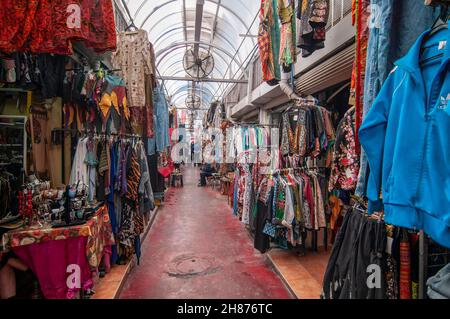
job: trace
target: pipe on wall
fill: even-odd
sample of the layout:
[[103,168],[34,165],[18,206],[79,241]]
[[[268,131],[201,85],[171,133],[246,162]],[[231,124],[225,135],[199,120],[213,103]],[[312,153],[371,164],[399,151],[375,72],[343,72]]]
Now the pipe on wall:
[[289,83],[290,79],[290,73],[282,72],[281,73],[281,79],[279,85],[281,90],[287,95],[290,100],[301,99],[301,98],[298,94],[297,95],[293,89],[291,84]]

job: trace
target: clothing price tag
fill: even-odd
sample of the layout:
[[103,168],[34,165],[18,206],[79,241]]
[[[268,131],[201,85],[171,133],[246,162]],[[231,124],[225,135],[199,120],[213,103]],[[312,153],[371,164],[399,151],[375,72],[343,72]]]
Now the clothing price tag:
[[386,253],[391,255],[392,253],[393,238],[391,237],[387,237],[386,248]]
[[440,41],[439,43],[438,50],[441,50],[445,48],[446,46],[446,42],[448,41]]

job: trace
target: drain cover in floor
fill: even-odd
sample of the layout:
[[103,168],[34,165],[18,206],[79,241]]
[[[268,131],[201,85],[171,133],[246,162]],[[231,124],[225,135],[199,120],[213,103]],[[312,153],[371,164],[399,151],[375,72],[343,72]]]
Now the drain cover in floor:
[[217,271],[219,267],[217,265],[214,257],[208,255],[188,254],[184,254],[175,258],[169,265],[168,269],[168,273],[170,276],[181,277],[189,277],[194,276],[205,275]]

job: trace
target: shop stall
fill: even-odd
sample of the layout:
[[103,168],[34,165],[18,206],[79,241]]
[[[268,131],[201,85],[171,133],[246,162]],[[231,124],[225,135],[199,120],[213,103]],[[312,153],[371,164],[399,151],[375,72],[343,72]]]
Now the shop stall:
[[[156,77],[154,49],[145,30],[116,30],[114,4],[110,0],[96,2],[82,1],[74,5],[63,1],[53,6],[50,1],[4,1],[0,15],[3,21],[6,13],[15,11],[17,20],[2,26],[0,33],[0,172],[1,197],[0,232],[2,236],[0,259],[2,275],[0,281],[2,298],[9,298],[21,293],[14,286],[16,272],[19,277],[29,272],[35,288],[28,296],[48,298],[88,298],[95,293],[94,283],[117,264],[126,264],[136,258],[138,262],[141,254],[141,236],[155,213],[155,195],[164,192],[164,184],[159,182],[158,168],[162,166],[162,158],[168,158],[169,134],[169,121],[167,97]],[[68,5],[80,6],[79,11],[65,10]],[[80,13],[80,24],[69,15]],[[12,268],[22,271],[10,272]],[[76,24],[66,24],[66,20]]]

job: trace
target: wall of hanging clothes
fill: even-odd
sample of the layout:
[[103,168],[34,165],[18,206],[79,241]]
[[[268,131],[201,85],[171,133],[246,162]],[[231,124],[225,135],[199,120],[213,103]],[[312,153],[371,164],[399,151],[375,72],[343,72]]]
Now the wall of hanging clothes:
[[153,192],[150,179],[150,172],[147,160],[146,152],[143,142],[136,136],[131,137],[107,136],[89,136],[79,139],[73,163],[70,181],[70,185],[85,185],[87,194],[87,201],[92,202],[107,202],[113,230],[117,240],[117,253],[120,263],[126,262],[133,253],[140,257],[140,235],[144,230],[144,220],[148,220],[150,214],[154,207]]
[[263,178],[259,185],[255,196],[256,206],[255,210],[252,212],[255,232],[255,247],[263,253],[270,248],[270,239],[280,247],[286,249],[290,247],[300,247],[304,250],[307,230],[318,230],[326,227],[326,216],[324,195],[323,191],[324,189],[325,176],[321,175],[317,169],[297,168],[299,169],[286,169]]
[[[341,221],[343,208],[349,204],[350,197],[356,185],[358,170],[358,157],[354,155],[355,144],[352,138],[354,134],[354,108],[348,109],[341,119],[337,118],[342,110],[329,109],[320,105],[316,98],[309,101],[288,103],[281,114],[278,128],[280,141],[279,151],[280,161],[279,169],[273,169],[266,175],[261,177],[254,189],[252,212],[253,222],[252,228],[255,232],[255,247],[262,252],[267,251],[272,243],[280,247],[304,253],[307,240],[317,251],[319,236],[318,230],[323,230],[324,249],[328,244],[328,229],[332,230],[331,243]],[[249,170],[240,166],[243,181],[236,181],[236,188],[248,197],[245,191],[245,177],[250,178]],[[247,208],[244,204],[244,200],[240,201],[239,192],[235,192],[235,212],[242,212],[245,217]],[[258,193],[266,189],[266,195],[261,197]],[[267,197],[271,197],[270,206]]]
[[252,206],[254,203],[254,196],[257,187],[263,174],[268,172],[272,169],[274,164],[271,157],[270,142],[271,144],[270,133],[271,125],[238,124],[228,129],[226,137],[227,141],[226,158],[228,162],[232,161],[235,165],[233,196],[233,214],[237,216],[245,224],[249,225],[251,216]]
[[[352,91],[355,98],[351,103],[356,105],[345,114],[338,127],[329,188],[333,195],[331,224],[338,230],[332,253],[324,279],[322,298],[371,298],[414,299],[427,297],[440,298],[445,296],[435,291],[445,291],[447,283],[439,277],[447,273],[448,253],[448,229],[443,222],[446,214],[440,207],[446,207],[445,192],[434,192],[434,187],[440,188],[440,182],[431,178],[445,172],[445,168],[437,168],[444,158],[437,159],[446,147],[428,141],[429,136],[440,136],[437,127],[445,127],[445,122],[433,108],[441,109],[448,91],[442,70],[438,67],[445,55],[446,45],[437,46],[448,37],[446,27],[440,28],[448,18],[448,7],[436,0],[437,10],[423,5],[423,1],[373,1],[354,1],[354,19],[356,24],[358,45],[352,82]],[[367,275],[363,273],[373,264],[380,266],[382,271],[381,289],[368,287],[366,283]],[[408,138],[415,141],[414,145],[425,146],[416,152],[404,152],[401,123],[408,123]],[[436,102],[432,100],[430,105],[424,105],[415,93],[434,89]],[[415,87],[412,65],[423,75],[424,86]],[[409,172],[416,170],[414,163],[420,163],[417,176],[403,173],[404,168]],[[369,14],[367,7],[377,10],[370,21],[366,21]],[[432,87],[434,76],[443,78],[438,85]],[[408,113],[401,109],[405,105],[409,106]],[[427,128],[430,121],[439,123]],[[388,33],[395,34],[394,38],[384,36]],[[359,156],[359,142],[363,147]],[[414,154],[410,159],[406,154]],[[416,128],[411,131],[411,124]],[[437,102],[441,94],[441,102]]]
[[[145,31],[116,33],[112,1],[61,1],[56,4],[46,0],[32,1],[6,1],[0,14],[0,21],[10,21],[0,31],[0,113],[23,117],[22,134],[9,134],[5,137],[1,126],[2,163],[0,170],[1,202],[9,201],[1,211],[0,222],[3,241],[8,247],[1,246],[1,268],[7,263],[7,258],[20,258],[35,273],[46,298],[78,298],[80,291],[68,291],[59,286],[67,274],[54,271],[57,281],[42,273],[50,263],[61,266],[70,259],[73,263],[91,250],[83,267],[81,296],[92,296],[91,277],[99,271],[107,272],[113,263],[125,264],[136,254],[139,262],[140,250],[140,239],[155,207],[154,189],[164,191],[164,180],[158,170],[168,162],[169,122],[167,97],[157,82],[154,51]],[[44,243],[56,254],[47,260],[39,259],[33,242],[52,240],[58,236],[59,243]],[[13,163],[17,162],[18,169],[12,170]],[[26,248],[16,248],[18,242]],[[73,239],[81,233],[80,241]],[[102,53],[113,50],[112,55]],[[71,258],[55,258],[63,255]],[[0,123],[8,124],[1,118]]]
[[259,15],[260,21],[258,35],[258,43],[262,66],[262,70],[263,80],[270,85],[274,85],[278,84],[281,78],[281,69],[285,72],[290,72],[297,60],[297,48],[301,49],[302,57],[308,57],[317,50],[324,48],[326,33],[325,25],[327,25],[330,8],[330,4],[328,0],[301,0],[297,1],[293,0],[286,1],[280,0],[262,0]]

